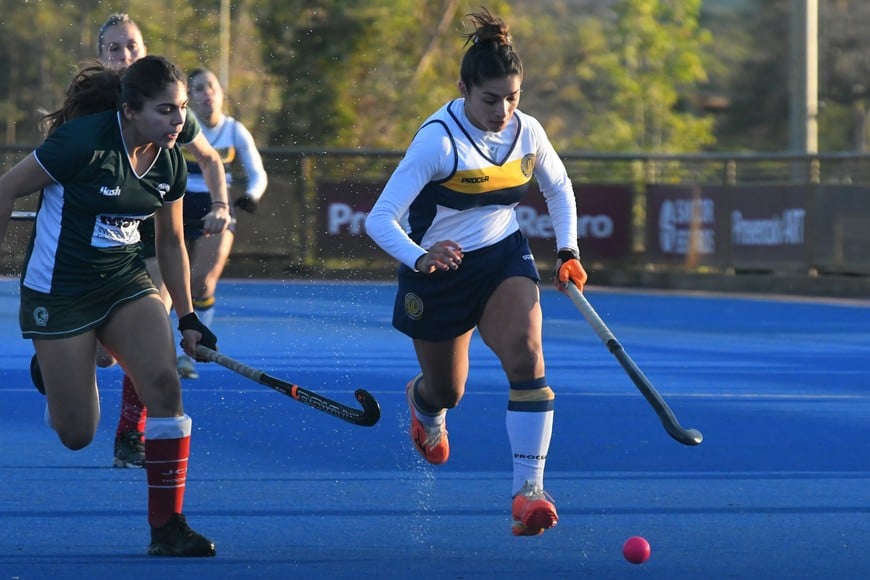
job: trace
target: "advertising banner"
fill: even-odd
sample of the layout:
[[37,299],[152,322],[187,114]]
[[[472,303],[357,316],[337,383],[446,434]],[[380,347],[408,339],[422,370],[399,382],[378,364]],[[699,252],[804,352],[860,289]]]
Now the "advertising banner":
[[[384,182],[342,182],[317,182],[317,201],[318,221],[316,246],[319,258],[382,260],[389,258],[365,235],[364,226],[365,219],[385,184]],[[578,235],[583,260],[616,260],[628,257],[631,249],[631,188],[626,185],[584,185],[574,189],[580,208],[578,219]],[[555,254],[555,239],[546,204],[536,184],[532,183],[528,192],[516,209],[518,222],[528,238],[536,259],[551,262]]]
[[806,231],[806,219],[809,200],[808,186],[794,186],[748,186],[731,188],[733,199],[729,219],[731,261],[735,268],[783,269],[789,267],[804,269],[808,266],[808,253]]
[[652,263],[677,264],[693,267],[707,266],[721,268],[772,270],[807,268],[809,259],[806,232],[806,217],[808,213],[809,191],[808,186],[707,186],[703,187],[652,185],[647,187],[646,260]]
[[[597,261],[620,260],[628,258],[631,252],[632,227],[631,220],[632,191],[629,185],[583,184],[575,187],[575,195],[579,209],[578,216],[578,239],[583,261]],[[517,208],[517,216],[521,228],[529,239],[532,250],[538,260],[552,262],[556,249],[552,226],[545,201],[536,184],[532,183],[526,195]]]
[[705,266],[721,267],[727,263],[728,239],[727,221],[728,191],[721,188],[657,185],[649,185],[646,189],[646,262],[692,267]]

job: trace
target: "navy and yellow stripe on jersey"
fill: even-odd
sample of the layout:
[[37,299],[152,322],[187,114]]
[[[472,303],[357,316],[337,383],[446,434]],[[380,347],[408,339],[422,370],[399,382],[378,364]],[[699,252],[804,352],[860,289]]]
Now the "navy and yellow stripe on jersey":
[[[534,171],[537,145],[531,132],[523,130],[522,119],[517,115],[516,135],[505,156],[501,159],[494,159],[469,133],[452,109],[460,101],[453,101],[420,128],[434,123],[442,126],[451,140],[453,153],[453,170],[446,178],[426,184],[409,208],[408,221],[410,228],[409,236],[418,244],[422,242],[427,231],[438,218],[439,208],[460,211],[489,206],[498,206],[511,212],[525,194]],[[501,237],[515,231],[515,226],[509,231],[505,231]]]
[[576,223],[577,207],[572,185],[564,165],[550,143],[539,121],[517,109],[506,127],[501,132],[489,132],[474,126],[464,113],[464,98],[448,102],[429,117],[418,130],[366,219],[366,232],[384,251],[412,269],[421,255],[439,241],[449,240],[457,244],[466,253],[498,243],[521,229],[514,209],[526,192],[530,180],[534,178],[546,202],[558,248],[577,248]]
[[[201,130],[218,154],[224,167],[227,185],[232,185],[231,166],[236,159],[237,153],[235,142],[236,120],[228,116],[224,116],[224,121],[217,127],[213,129],[202,124]],[[202,170],[191,152],[185,151],[184,156],[187,164],[188,176],[187,191],[201,193],[209,192]]]
[[[257,201],[264,195],[268,184],[268,178],[252,135],[244,125],[229,115],[221,115],[216,124],[211,126],[201,121],[198,126],[206,140],[217,152],[224,167],[227,186],[233,185],[234,178],[230,167],[240,166],[244,176],[244,195],[252,200]],[[187,193],[209,193],[209,188],[201,169],[195,159],[185,151],[189,175],[187,187]],[[186,205],[191,199],[187,198]]]

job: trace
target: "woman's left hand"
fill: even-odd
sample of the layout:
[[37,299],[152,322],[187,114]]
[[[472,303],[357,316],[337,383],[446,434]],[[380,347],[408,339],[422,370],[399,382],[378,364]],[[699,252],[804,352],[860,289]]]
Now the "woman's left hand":
[[567,290],[570,281],[582,292],[588,277],[576,253],[571,250],[560,250],[558,254],[555,266],[554,278],[554,282],[557,289],[563,292]]

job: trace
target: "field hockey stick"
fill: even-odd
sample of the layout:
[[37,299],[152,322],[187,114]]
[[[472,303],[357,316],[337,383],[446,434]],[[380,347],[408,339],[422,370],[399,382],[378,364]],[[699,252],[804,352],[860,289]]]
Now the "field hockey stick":
[[363,426],[374,426],[380,418],[380,407],[374,397],[364,389],[357,389],[354,394],[362,406],[362,410],[347,406],[288,382],[286,382],[208,348],[202,345],[197,345],[197,354],[204,359],[216,363],[258,383],[265,385],[304,404],[353,424]]
[[691,446],[700,444],[703,439],[701,432],[696,429],[687,429],[682,427],[665,401],[620,344],[582,293],[572,282],[568,284],[568,295],[610,351],[614,355],[640,392],[644,396],[660,419],[665,429],[669,435],[682,444]]

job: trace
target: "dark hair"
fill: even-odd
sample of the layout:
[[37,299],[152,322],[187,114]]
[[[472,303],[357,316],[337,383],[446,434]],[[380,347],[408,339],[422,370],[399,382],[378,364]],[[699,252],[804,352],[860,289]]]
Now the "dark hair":
[[67,88],[64,102],[61,108],[42,117],[39,124],[40,128],[48,135],[65,122],[77,117],[109,110],[117,109],[121,95],[121,84],[120,71],[109,68],[97,60],[89,59],[79,64],[79,70]]
[[98,32],[97,47],[97,55],[98,57],[102,56],[102,49],[106,31],[110,28],[119,24],[123,24],[128,23],[138,27],[128,14],[124,13],[115,13],[110,15],[104,23],[100,27]]
[[208,73],[214,74],[212,70],[202,67],[198,67],[193,69],[188,73],[187,78],[187,84],[189,88],[196,77]]
[[128,104],[135,111],[141,110],[147,100],[153,99],[169,85],[175,83],[185,84],[184,75],[176,65],[163,56],[145,56],[132,64],[122,73],[121,82],[121,95],[120,102]]
[[184,83],[184,76],[180,69],[163,56],[146,56],[124,69],[113,69],[96,60],[90,59],[83,62],[67,89],[64,103],[59,110],[44,115],[40,121],[40,128],[48,135],[64,123],[77,117],[109,110],[117,110],[121,103],[126,103],[135,111],[141,110],[147,100],[154,98],[172,83]]
[[469,89],[489,79],[499,79],[514,75],[523,76],[523,67],[519,55],[514,51],[508,25],[500,18],[495,17],[484,7],[477,12],[467,14],[465,18],[473,29],[460,35],[466,39],[465,44],[468,48],[461,62],[460,79]]

